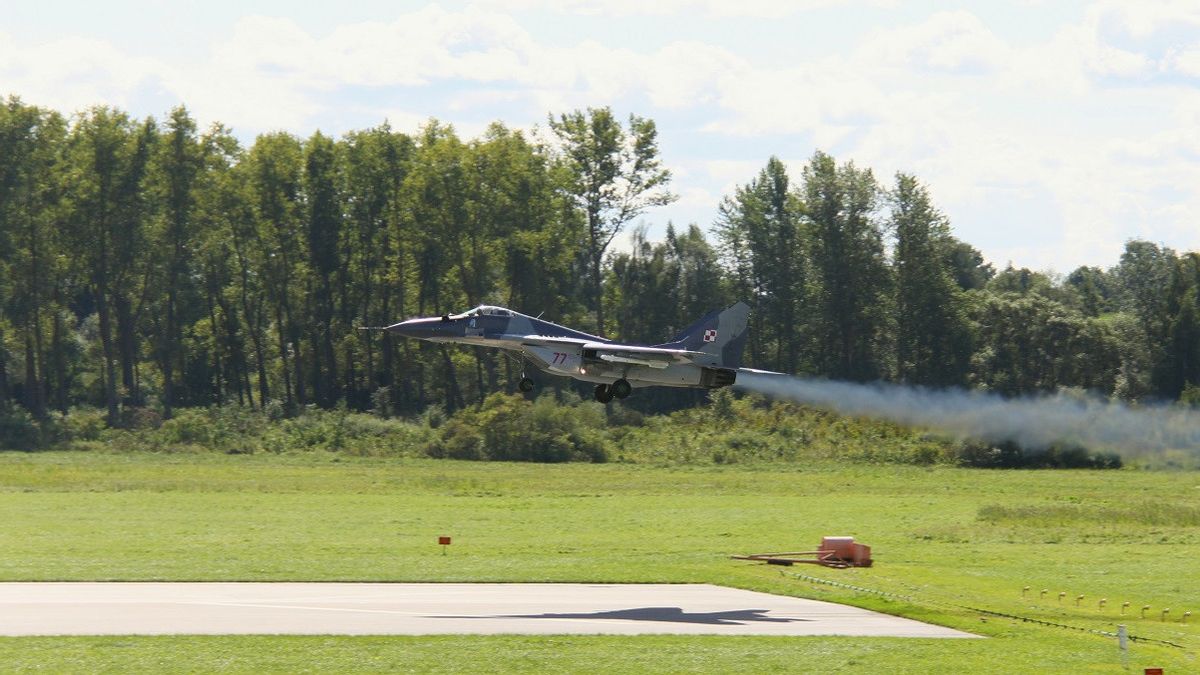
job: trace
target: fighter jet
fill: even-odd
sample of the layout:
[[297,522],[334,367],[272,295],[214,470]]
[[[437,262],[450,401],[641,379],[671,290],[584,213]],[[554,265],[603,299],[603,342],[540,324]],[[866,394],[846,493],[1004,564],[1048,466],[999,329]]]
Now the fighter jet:
[[[747,333],[748,305],[739,302],[726,309],[713,311],[683,331],[670,342],[649,346],[619,343],[562,326],[501,307],[482,305],[460,314],[411,319],[386,327],[387,331],[409,338],[499,348],[515,354],[527,365],[549,374],[595,383],[594,398],[603,403],[628,397],[636,387],[663,386],[712,389],[731,385],[735,382]],[[526,393],[534,388],[534,382],[523,372],[518,388]]]

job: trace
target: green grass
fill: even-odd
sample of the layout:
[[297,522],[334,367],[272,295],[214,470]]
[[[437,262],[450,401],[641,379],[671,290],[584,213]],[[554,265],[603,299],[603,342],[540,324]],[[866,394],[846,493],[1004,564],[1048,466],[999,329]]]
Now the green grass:
[[[5,657],[5,671],[46,670],[84,672],[379,672],[594,672],[615,673],[638,672],[705,673],[766,672],[936,673],[975,672],[1122,672],[1113,647],[1097,643],[1061,646],[1046,642],[1026,642],[1006,652],[992,641],[876,638],[869,639],[690,636],[433,636],[429,637],[173,636],[167,637],[68,638],[0,638],[0,655]],[[1129,664],[1140,673],[1142,667],[1172,662],[1135,653]]]
[[[1161,665],[1175,672],[1195,671],[1199,628],[1177,622],[1183,610],[1200,610],[1200,474],[1123,471],[988,471],[937,467],[767,464],[730,466],[546,465],[354,458],[325,455],[251,456],[54,453],[0,455],[0,580],[311,580],[703,582],[845,602],[962,628],[993,639],[970,641],[847,639],[528,637],[360,638],[294,637],[14,638],[0,640],[3,670],[513,670],[656,670],[807,670],[836,667],[860,671],[924,672],[969,669],[981,672],[1121,670],[1115,640],[982,614],[965,606],[1102,631],[1124,621],[1134,635],[1179,643],[1184,649],[1134,643],[1130,667]],[[878,565],[870,569],[778,568],[731,561],[728,554],[808,549],[832,534],[850,534],[871,545]],[[804,574],[894,594],[888,597],[803,581],[793,575]],[[435,540],[441,534],[455,537],[445,557]],[[1160,608],[1172,607],[1171,622],[1158,621]],[[1153,608],[1144,620],[1136,610],[1146,603]],[[1134,609],[1121,618],[1123,600]]]

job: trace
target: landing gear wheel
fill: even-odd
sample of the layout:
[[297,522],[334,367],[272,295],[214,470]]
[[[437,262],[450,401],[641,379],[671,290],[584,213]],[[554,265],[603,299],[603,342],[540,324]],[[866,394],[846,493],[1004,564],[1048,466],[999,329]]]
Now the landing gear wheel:
[[518,389],[522,392],[528,393],[533,390],[535,386],[533,380],[527,377],[522,377],[518,384]]
[[618,399],[626,399],[632,392],[632,386],[625,378],[616,380],[609,388],[612,396]]
[[594,392],[595,400],[601,403],[607,403],[611,401],[613,397],[613,393],[609,386],[603,384],[599,384],[595,388]]

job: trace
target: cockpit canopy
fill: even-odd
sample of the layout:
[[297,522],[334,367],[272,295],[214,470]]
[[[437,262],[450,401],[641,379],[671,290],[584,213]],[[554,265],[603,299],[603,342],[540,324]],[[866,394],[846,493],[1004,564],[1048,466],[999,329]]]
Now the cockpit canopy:
[[502,307],[485,305],[484,304],[460,314],[451,316],[452,319],[485,316],[493,316],[510,317],[514,315],[512,311]]

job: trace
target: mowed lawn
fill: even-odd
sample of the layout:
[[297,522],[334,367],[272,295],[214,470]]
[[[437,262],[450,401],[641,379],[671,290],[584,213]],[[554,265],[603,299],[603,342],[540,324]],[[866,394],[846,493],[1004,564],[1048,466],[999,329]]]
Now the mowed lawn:
[[[0,639],[0,669],[95,670],[511,670],[713,671],[743,669],[927,672],[1123,671],[1115,639],[1001,617],[979,609],[1105,632],[1124,622],[1135,636],[1177,643],[1181,648],[1134,642],[1128,667],[1164,666],[1171,672],[1199,672],[1200,618],[1179,622],[1184,611],[1200,612],[1200,474],[1123,471],[1001,471],[836,464],[668,467],[637,465],[548,465],[304,456],[25,454],[0,454],[0,580],[226,580],[703,582],[845,602],[962,628],[992,639],[963,641],[828,638],[608,637],[161,637]],[[871,569],[780,568],[729,560],[729,554],[812,549],[823,535],[852,535],[872,547],[877,565]],[[875,595],[796,577],[805,575],[893,595]],[[454,537],[446,555],[436,543],[439,536]]]

